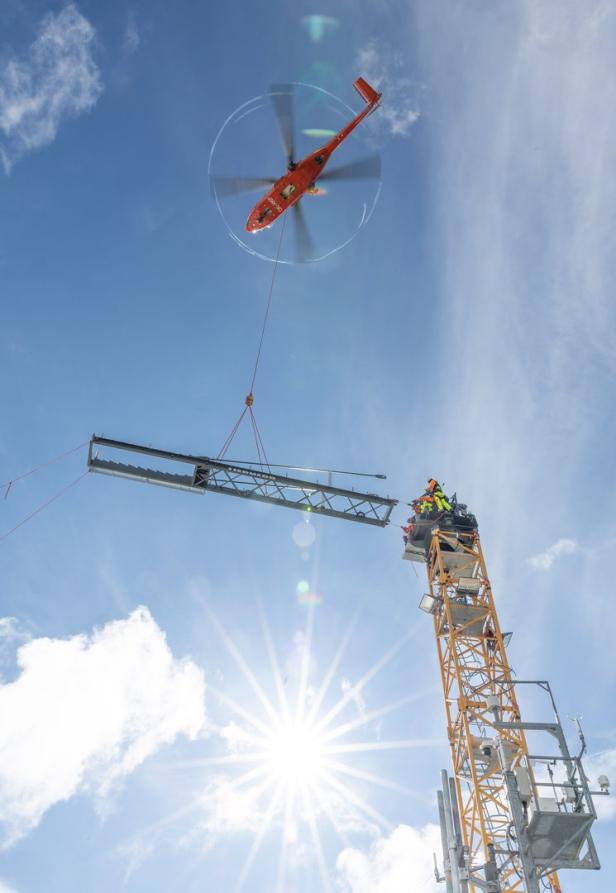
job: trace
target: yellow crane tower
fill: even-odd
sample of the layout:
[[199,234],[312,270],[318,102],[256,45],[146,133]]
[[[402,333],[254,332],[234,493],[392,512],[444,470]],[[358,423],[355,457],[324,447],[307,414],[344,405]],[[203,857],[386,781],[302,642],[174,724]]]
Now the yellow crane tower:
[[[445,882],[447,893],[562,893],[557,873],[560,869],[598,869],[600,865],[590,831],[596,816],[592,796],[608,793],[609,780],[601,775],[599,791],[591,793],[580,760],[586,746],[578,723],[582,751],[576,756],[570,754],[549,684],[544,680],[520,680],[511,672],[506,647],[509,636],[501,631],[475,517],[453,497],[437,508],[439,500],[415,505],[417,515],[406,529],[405,559],[426,564],[428,587],[420,602],[421,609],[432,615],[443,690],[453,775],[442,772],[442,789],[437,793],[445,869],[441,876],[435,865],[437,880]],[[549,720],[523,721],[517,697],[522,686],[528,701],[550,709]]]

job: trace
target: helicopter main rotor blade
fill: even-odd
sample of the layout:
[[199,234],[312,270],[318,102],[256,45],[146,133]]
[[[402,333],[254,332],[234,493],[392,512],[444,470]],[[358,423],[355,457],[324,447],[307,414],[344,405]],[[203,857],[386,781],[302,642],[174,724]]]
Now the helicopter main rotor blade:
[[302,198],[292,206],[295,224],[296,244],[296,257],[298,262],[303,263],[313,260],[316,256],[316,249],[312,237],[310,233],[301,203]]
[[375,154],[367,157],[330,170],[326,170],[318,179],[322,180],[368,179],[380,177],[381,169],[381,165],[380,156]]
[[212,195],[216,195],[220,198],[226,198],[231,196],[243,194],[260,190],[270,187],[276,181],[272,178],[241,177],[223,176],[217,176],[213,175],[210,179],[210,187]]
[[295,150],[294,145],[294,100],[295,84],[277,84],[271,86],[271,96],[275,114],[278,124],[288,164],[292,164],[294,161]]

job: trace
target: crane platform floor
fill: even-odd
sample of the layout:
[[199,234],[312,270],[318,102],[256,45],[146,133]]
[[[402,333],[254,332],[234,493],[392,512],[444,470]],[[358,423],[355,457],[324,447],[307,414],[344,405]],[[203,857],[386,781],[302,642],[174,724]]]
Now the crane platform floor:
[[535,859],[544,864],[551,864],[555,856],[561,861],[565,862],[569,860],[575,862],[586,839],[586,833],[590,828],[594,817],[587,813],[577,813],[553,810],[555,811],[532,810],[528,830]]
[[406,560],[424,564],[426,563],[426,553],[423,545],[416,545],[409,541],[405,546],[402,556],[403,559]]

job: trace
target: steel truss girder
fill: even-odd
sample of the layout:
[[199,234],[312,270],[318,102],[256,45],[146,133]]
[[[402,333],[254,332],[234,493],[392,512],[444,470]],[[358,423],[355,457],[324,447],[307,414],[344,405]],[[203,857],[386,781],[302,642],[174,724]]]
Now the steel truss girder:
[[[309,481],[254,468],[203,457],[186,455],[110,439],[94,435],[91,439],[88,456],[88,467],[90,471],[189,491],[194,493],[215,492],[311,512],[320,515],[340,518],[374,526],[385,527],[398,500]],[[165,462],[182,463],[192,467],[188,474],[180,474],[161,468],[147,468],[99,457],[96,447],[106,451],[122,451],[142,455]]]

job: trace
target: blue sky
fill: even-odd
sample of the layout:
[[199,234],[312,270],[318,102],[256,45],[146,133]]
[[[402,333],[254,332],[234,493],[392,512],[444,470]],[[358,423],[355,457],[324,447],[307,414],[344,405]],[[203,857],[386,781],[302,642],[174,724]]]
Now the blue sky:
[[[509,657],[521,678],[550,678],[563,717],[580,711],[592,755],[588,773],[616,776],[613,561],[615,311],[613,301],[614,131],[616,12],[605,2],[335,3],[321,11],[336,20],[316,42],[301,19],[320,10],[305,4],[54,3],[10,1],[0,9],[0,295],[1,480],[8,480],[97,433],[186,452],[216,454],[244,406],[272,269],[231,241],[209,195],[207,167],[211,145],[229,113],[276,82],[313,82],[359,110],[351,82],[360,74],[382,83],[383,106],[349,142],[347,159],[380,150],[383,184],[374,215],[347,247],[320,264],[280,267],[255,394],[255,411],[271,461],[388,473],[378,489],[405,502],[434,474],[476,511],[503,627],[515,630]],[[449,763],[431,624],[416,608],[424,580],[400,560],[403,506],[384,532],[210,495],[203,498],[90,475],[1,543],[0,697],[4,715],[0,737],[0,892],[231,889],[240,877],[246,892],[331,890],[431,893],[438,771]],[[353,725],[339,740],[372,748],[339,756],[356,775],[337,775],[348,789],[327,788],[322,809],[297,808],[287,828],[269,790],[233,784],[247,764],[211,761],[243,752],[241,708],[268,719],[256,687],[276,701],[267,634],[281,666],[281,689],[294,706],[302,681],[313,702],[326,678],[322,715],[344,698],[336,722]],[[1,535],[85,470],[83,450],[15,484],[0,509]],[[563,877],[563,890],[590,893],[615,876],[613,801],[595,830],[604,873]],[[326,245],[363,187],[343,187],[308,208]],[[249,142],[229,143],[228,169],[254,174]],[[254,458],[247,426],[232,445],[233,458]],[[311,609],[297,595],[301,580],[321,599]],[[273,174],[283,159],[272,139]],[[347,648],[327,676],[343,640]],[[385,714],[380,708],[414,698]],[[380,747],[400,740],[414,747]]]

